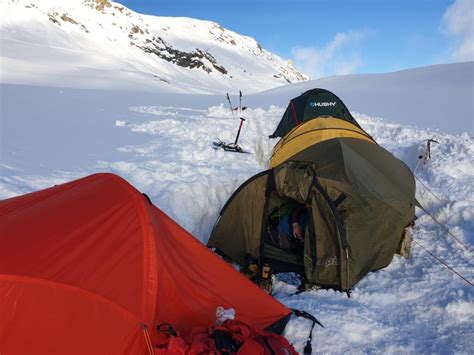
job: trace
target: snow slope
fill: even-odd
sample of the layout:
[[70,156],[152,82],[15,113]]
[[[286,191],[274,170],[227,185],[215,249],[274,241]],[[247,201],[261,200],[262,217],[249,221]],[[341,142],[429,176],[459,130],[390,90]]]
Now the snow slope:
[[265,50],[253,39],[225,29],[216,23],[188,18],[161,17],[138,14],[117,3],[106,0],[71,0],[65,1],[43,0],[0,0],[0,17],[2,25],[0,31],[1,51],[0,55],[2,69],[0,83],[20,84],[74,88],[108,88],[157,92],[202,93],[219,93],[238,88],[247,92],[256,92],[289,83],[307,80],[306,76],[294,69],[291,63]]
[[[219,97],[192,95],[156,95],[131,91],[69,89],[13,85],[2,85],[0,188],[0,199],[33,191],[100,171],[115,172],[151,197],[154,203],[202,241],[206,242],[220,209],[234,190],[249,177],[266,168],[267,159],[275,142],[266,138],[276,126],[284,110],[283,106],[253,106],[244,112],[247,119],[239,142],[253,154],[226,153],[212,148],[211,142],[217,137],[232,142],[238,126],[238,119],[229,112],[223,95]],[[280,275],[276,283],[276,297],[290,307],[304,309],[318,317],[326,327],[315,329],[312,349],[324,353],[364,352],[391,353],[473,353],[474,309],[474,289],[427,254],[419,246],[413,245],[413,258],[407,260],[397,257],[388,268],[371,274],[357,285],[351,298],[333,291],[311,291],[293,295],[298,281],[291,275]],[[388,122],[383,119],[354,112],[356,119],[382,145],[415,169],[426,139],[434,137],[440,144],[433,144],[432,157],[425,166],[418,164],[416,172],[419,178],[417,198],[462,241],[470,246],[471,251],[465,251],[419,209],[414,236],[419,243],[470,279],[474,280],[472,245],[474,241],[474,143],[468,133],[455,135]],[[291,319],[285,334],[301,353],[309,329],[307,321]],[[258,95],[248,98],[244,96],[244,104],[256,99]]]
[[288,100],[299,95],[303,92],[316,87],[324,88],[336,93],[351,110],[364,113],[373,116],[379,116],[397,123],[425,128],[439,129],[443,132],[454,133],[467,132],[474,137],[474,62],[470,62],[435,65],[389,73],[375,74],[358,74],[328,77],[276,88],[255,95],[258,102],[268,104],[286,105]]

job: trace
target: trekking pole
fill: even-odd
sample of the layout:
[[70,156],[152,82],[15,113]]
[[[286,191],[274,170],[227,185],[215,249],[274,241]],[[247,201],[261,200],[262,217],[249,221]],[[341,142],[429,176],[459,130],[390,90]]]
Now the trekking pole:
[[239,89],[239,115],[243,114],[242,113],[242,93]]
[[236,137],[234,144],[236,146],[238,141],[241,130],[243,123],[246,120],[242,117],[240,117],[240,123],[238,131]]
[[[243,117],[240,117],[240,123],[239,128],[237,133],[236,138],[234,142],[234,146],[237,146],[237,144],[240,134],[243,123],[245,120]],[[239,114],[241,114],[242,109],[241,105],[241,101],[242,95],[241,91],[239,89]],[[230,108],[232,113],[233,116],[234,114],[234,110],[232,105],[231,102],[229,94],[227,92],[227,99],[229,103]]]
[[226,96],[227,98],[227,100],[229,104],[231,111],[233,117],[234,115],[234,113],[233,106],[232,106],[229,94],[228,92]]

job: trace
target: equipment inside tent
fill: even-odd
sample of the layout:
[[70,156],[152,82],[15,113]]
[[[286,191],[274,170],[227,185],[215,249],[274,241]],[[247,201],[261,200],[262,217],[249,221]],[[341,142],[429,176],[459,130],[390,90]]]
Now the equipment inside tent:
[[[254,176],[241,185],[227,201],[212,232],[208,245],[215,248],[218,253],[240,264],[250,257],[272,266],[276,272],[293,271],[303,274],[310,284],[347,291],[368,273],[385,267],[390,263],[394,255],[408,240],[406,229],[415,220],[415,183],[413,175],[406,165],[380,146],[356,124],[335,117],[318,117],[296,126],[277,143],[269,163],[270,169]],[[308,221],[304,233],[304,244],[290,251],[274,243],[269,232],[271,214],[286,201],[292,201],[306,207]]]
[[0,352],[7,354],[59,353],[64,354],[114,354],[123,353],[144,354],[153,352],[149,345],[155,341],[157,324],[168,323],[185,337],[195,327],[213,325],[216,319],[216,307],[234,308],[237,319],[255,327],[282,331],[291,311],[249,281],[232,267],[218,257],[156,207],[143,195],[124,180],[112,174],[97,174],[68,183],[30,194],[0,201]]
[[299,96],[290,100],[289,104],[280,122],[275,131],[269,138],[283,137],[292,129],[302,123],[322,116],[329,116],[336,117],[351,123],[361,129],[359,125],[343,102],[334,94],[326,89],[316,88],[307,91]]

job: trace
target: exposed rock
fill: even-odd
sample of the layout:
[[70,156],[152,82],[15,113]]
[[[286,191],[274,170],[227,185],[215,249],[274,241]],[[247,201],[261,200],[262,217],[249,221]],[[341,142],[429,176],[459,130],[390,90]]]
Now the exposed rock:
[[134,34],[141,33],[139,34],[144,34],[144,32],[139,26],[135,25],[131,28],[131,33]]
[[66,14],[62,14],[60,18],[62,18],[60,19],[66,22],[69,22],[73,24],[78,25],[78,22],[77,22]]
[[291,83],[291,82],[285,75],[281,74],[277,74],[273,75],[273,77],[279,79],[277,78],[282,78],[286,80],[287,83]]
[[148,53],[154,54],[167,61],[189,69],[201,69],[210,74],[214,69],[222,74],[227,74],[227,70],[222,66],[218,64],[216,60],[209,52],[196,48],[196,50],[191,52],[186,52],[175,49],[169,45],[160,37],[153,37],[152,40],[147,39],[144,46],[136,46]]
[[158,79],[159,79],[159,80],[168,84],[169,84],[171,83],[167,80],[156,75],[153,76]]
[[110,7],[112,6],[109,0],[95,0],[95,1],[97,4],[95,8],[95,9],[99,11],[103,11],[105,7]]
[[[61,20],[64,22],[68,22],[74,25],[76,25],[80,27],[84,32],[89,33],[85,25],[79,23],[69,16],[67,14],[63,13],[59,18]],[[55,12],[51,12],[53,13],[48,13],[48,16],[49,20],[61,26],[61,22],[58,19],[59,13]]]
[[51,12],[47,14],[50,21],[61,26],[61,23],[57,20],[56,16],[60,15],[56,12]]
[[88,6],[98,11],[103,12],[106,7],[108,8],[112,7],[112,5],[109,0],[85,0],[84,3]]

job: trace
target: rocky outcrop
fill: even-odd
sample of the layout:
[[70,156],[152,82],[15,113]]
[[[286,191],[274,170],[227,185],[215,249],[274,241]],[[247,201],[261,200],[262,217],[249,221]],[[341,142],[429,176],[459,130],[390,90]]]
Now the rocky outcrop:
[[109,0],[85,0],[84,3],[94,9],[98,11],[103,12],[105,8],[110,8],[112,5]]
[[193,51],[189,52],[185,52],[174,48],[168,44],[160,37],[153,37],[152,40],[147,39],[144,45],[135,45],[147,53],[151,53],[167,61],[182,67],[192,69],[201,69],[210,74],[214,70],[222,74],[227,74],[227,70],[223,66],[218,64],[215,58],[208,52],[197,48]]

